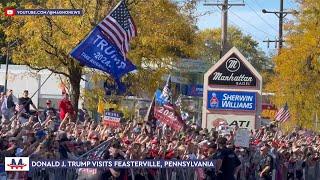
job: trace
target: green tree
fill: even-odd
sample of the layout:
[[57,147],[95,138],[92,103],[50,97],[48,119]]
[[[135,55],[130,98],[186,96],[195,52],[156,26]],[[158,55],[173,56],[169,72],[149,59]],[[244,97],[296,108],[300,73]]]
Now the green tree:
[[137,26],[140,27],[139,37],[134,40],[133,49],[129,57],[135,62],[139,69],[138,73],[128,77],[128,80],[133,83],[131,90],[134,94],[142,96],[149,96],[153,94],[156,88],[158,88],[163,81],[162,78],[164,74],[168,73],[172,67],[170,65],[174,64],[177,59],[184,57],[195,57],[197,50],[196,43],[196,29],[194,17],[191,14],[193,8],[195,8],[193,1],[189,1],[182,7],[168,0],[145,1],[143,6],[134,6],[134,12],[139,12],[136,17],[137,21]]
[[[258,46],[258,42],[253,39],[250,35],[246,35],[242,33],[242,31],[237,28],[231,25],[228,29],[228,37],[227,41],[228,45],[228,50],[234,46],[239,49],[239,50],[256,69],[261,72],[263,70],[268,66],[270,66],[270,61],[267,57],[262,50],[260,50]],[[199,53],[199,57],[214,64],[216,62],[220,59],[220,47],[221,31],[221,27],[216,29],[207,29],[199,32],[198,37],[199,49],[200,49]]]
[[281,51],[280,55],[274,57],[275,69],[275,73],[270,84],[267,87],[276,94],[274,101],[279,107],[283,105],[287,102],[291,113],[291,120],[289,125],[293,125],[297,124],[309,128],[314,127],[313,117],[316,112],[319,116],[320,96],[319,90],[320,88],[320,35],[320,2],[317,0],[303,0],[305,1],[300,1],[299,14],[296,15],[296,20],[286,26],[288,31],[286,38],[286,46]]
[[[27,1],[23,1],[19,2],[19,7],[26,8],[56,8],[66,9],[70,8],[83,9],[85,13],[83,16],[76,17],[64,16],[16,16],[4,19],[9,22],[8,26],[1,25],[6,35],[6,41],[10,42],[19,39],[19,45],[13,53],[13,62],[27,65],[34,69],[48,69],[56,73],[64,75],[68,78],[72,92],[72,101],[74,106],[77,107],[80,93],[80,86],[81,76],[87,72],[78,62],[69,56],[69,53],[106,14],[118,2],[111,0],[98,0],[94,1],[84,0],[57,1],[53,0],[44,0],[39,2]],[[132,82],[132,91],[138,94],[148,93],[151,94],[158,86],[162,76],[168,70],[167,66],[178,57],[191,57],[195,51],[193,44],[195,37],[195,27],[192,23],[191,16],[186,16],[186,11],[182,12],[181,8],[176,4],[168,0],[160,0],[146,1],[132,0],[127,3],[132,12],[132,14],[138,28],[138,37],[134,39],[129,57],[138,67],[138,72],[124,79]],[[152,68],[157,64],[158,68]]]

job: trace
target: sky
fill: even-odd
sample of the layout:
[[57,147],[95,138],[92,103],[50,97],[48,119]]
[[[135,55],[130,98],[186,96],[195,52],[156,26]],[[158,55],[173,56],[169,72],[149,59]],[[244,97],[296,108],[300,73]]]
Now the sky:
[[[280,4],[280,0],[229,0],[229,3],[240,3],[244,2],[245,6],[233,6],[229,9],[228,14],[228,25],[232,25],[237,27],[241,29],[245,34],[250,35],[259,43],[259,47],[267,54],[274,53],[276,52],[275,44],[271,42],[268,49],[267,44],[262,41],[267,39],[274,40],[278,35],[278,26],[279,21],[278,17],[274,14],[263,14],[261,9],[265,9],[269,11],[279,11]],[[197,25],[202,30],[208,28],[214,28],[221,27],[221,13],[220,9],[216,6],[204,6],[204,2],[211,3],[215,3],[218,1],[224,1],[222,0],[202,0],[199,4],[197,8],[197,13],[202,14],[206,13],[208,14],[199,17]],[[284,9],[289,11],[293,9],[297,9],[298,5],[292,0],[284,0]],[[285,19],[292,19],[292,16],[288,15]]]

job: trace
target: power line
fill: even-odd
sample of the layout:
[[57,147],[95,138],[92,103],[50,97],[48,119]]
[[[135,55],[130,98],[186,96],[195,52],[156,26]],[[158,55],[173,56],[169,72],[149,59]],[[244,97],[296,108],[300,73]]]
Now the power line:
[[246,30],[242,28],[237,24],[233,21],[231,20],[230,19],[231,24],[232,24],[237,27],[242,31],[253,37],[255,39],[262,42],[263,40],[263,39],[253,35],[253,34]]
[[229,0],[223,0],[223,2],[218,1],[215,3],[210,3],[205,1],[204,5],[207,6],[216,6],[220,8],[221,8],[221,46],[220,57],[221,57],[226,53],[227,41],[228,17],[228,12],[229,8],[233,7],[234,6],[244,6],[244,3],[229,3]]
[[235,13],[230,10],[230,11],[233,15],[237,17],[241,20],[254,28],[259,31],[264,33],[265,34],[269,36],[273,36],[271,35],[267,32],[263,30],[262,30],[254,25],[245,20]]
[[[258,37],[254,35],[248,31],[240,27],[240,25],[239,25],[235,22],[230,19],[229,19],[231,23],[232,24],[238,28],[242,31],[253,37],[255,39],[259,41],[263,42],[263,39]],[[219,12],[220,10],[221,12],[221,9],[217,8]]]
[[[270,27],[274,30],[276,31],[274,32],[278,32],[278,30],[276,29],[269,23],[263,18],[262,19],[261,14],[260,16],[255,9],[254,11],[254,7],[253,9],[249,4],[248,2],[247,5],[249,8],[250,9],[264,22]],[[254,2],[252,0],[250,1]]]
[[251,2],[254,2],[259,8],[263,9],[263,7],[259,4],[257,0],[253,1]]

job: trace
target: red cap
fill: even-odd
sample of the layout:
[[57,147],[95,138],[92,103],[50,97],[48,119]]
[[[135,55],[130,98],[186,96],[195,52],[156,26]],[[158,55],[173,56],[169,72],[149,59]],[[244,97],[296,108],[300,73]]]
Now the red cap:
[[131,141],[127,139],[123,141],[125,142],[124,143],[128,145],[131,144]]
[[150,142],[153,144],[157,144],[158,143],[157,139],[154,139]]
[[149,152],[149,153],[152,157],[156,157],[159,156],[158,151],[154,149],[151,149]]
[[173,158],[175,154],[173,150],[170,150],[166,153],[165,158],[166,159],[172,159]]

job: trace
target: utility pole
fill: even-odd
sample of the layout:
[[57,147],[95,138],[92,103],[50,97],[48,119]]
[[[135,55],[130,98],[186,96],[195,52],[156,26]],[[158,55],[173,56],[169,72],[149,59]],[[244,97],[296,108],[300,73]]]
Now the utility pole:
[[7,45],[6,61],[6,70],[5,77],[4,90],[5,95],[7,91],[7,87],[8,73],[9,64],[10,52],[10,48],[15,45],[18,41],[17,40],[12,43],[10,44],[9,42]]
[[267,42],[268,44],[268,48],[270,42],[275,42],[276,45],[275,45],[277,48],[277,42],[278,44],[278,54],[279,54],[281,49],[283,45],[284,40],[283,39],[283,19],[284,19],[286,15],[291,14],[295,14],[298,12],[294,11],[284,11],[283,8],[284,0],[280,0],[280,7],[279,11],[268,11],[264,9],[261,11],[264,13],[272,13],[276,15],[279,19],[279,26],[278,39],[272,41],[268,40],[262,42]]
[[275,48],[277,48],[277,43],[278,45],[279,41],[277,38],[274,40],[269,40],[269,39],[262,41],[264,42],[268,43],[267,44],[268,49],[270,47],[270,43],[274,43],[273,42],[275,43]]
[[6,68],[5,77],[4,90],[4,94],[8,93],[7,92],[7,84],[8,74],[9,60],[9,49],[10,47],[8,42],[7,46],[6,61]]
[[217,6],[221,11],[221,39],[220,54],[220,58],[226,53],[227,49],[227,37],[228,19],[228,9],[233,6],[244,6],[244,3],[237,3],[229,4],[228,0],[223,0],[223,3],[220,3],[219,0],[216,1],[218,2],[214,3],[204,3],[205,6]]
[[[283,11],[283,6],[284,0],[280,0],[280,12],[282,13],[279,13],[279,49],[283,48],[282,47],[283,41],[283,18],[284,18],[283,14],[284,16]],[[287,15],[286,13],[285,15]]]

